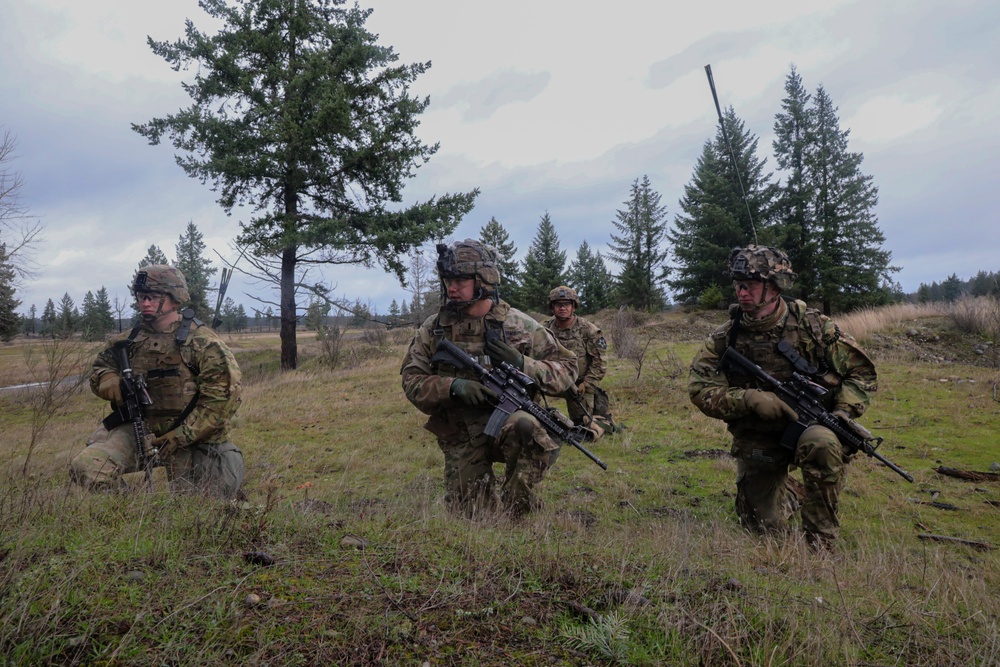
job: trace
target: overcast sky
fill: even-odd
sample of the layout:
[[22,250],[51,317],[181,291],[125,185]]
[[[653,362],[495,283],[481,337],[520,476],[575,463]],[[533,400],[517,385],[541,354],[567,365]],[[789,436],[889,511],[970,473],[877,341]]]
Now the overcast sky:
[[[795,64],[809,92],[822,84],[838,108],[842,129],[850,129],[850,150],[864,153],[863,172],[873,176],[881,197],[876,211],[904,291],[956,274],[965,280],[979,270],[1000,271],[996,176],[1000,139],[1000,3],[988,0],[914,1],[854,0],[687,3],[636,1],[594,4],[564,1],[370,0],[360,5],[375,8],[367,27],[400,54],[400,62],[433,61],[413,90],[432,99],[417,134],[427,143],[440,142],[441,149],[403,191],[406,204],[440,193],[482,189],[476,207],[457,228],[456,238],[475,237],[492,215],[503,224],[523,257],[542,215],[548,211],[570,260],[583,240],[602,250],[633,181],[647,174],[672,220],[704,142],[714,136],[717,120],[703,65],[711,64],[722,105],[731,105],[755,135],[772,171],[772,130],[790,65]],[[192,73],[174,71],[148,49],[145,36],[172,41],[182,36],[185,17],[206,28],[212,24],[194,0],[4,0],[0,28],[0,125],[18,138],[18,157],[10,166],[24,178],[23,201],[46,227],[38,255],[39,276],[21,289],[22,311],[68,292],[79,307],[84,294],[106,286],[111,296],[128,297],[126,286],[149,245],[156,244],[173,260],[176,242],[190,220],[203,232],[210,254],[232,255],[229,246],[245,213],[227,217],[207,185],[187,177],[175,163],[170,143],[153,148],[129,127],[189,105],[180,85]],[[405,291],[381,270],[328,271],[338,294],[369,300],[382,311]],[[249,309],[260,306],[244,293],[274,299],[237,273],[229,293]]]

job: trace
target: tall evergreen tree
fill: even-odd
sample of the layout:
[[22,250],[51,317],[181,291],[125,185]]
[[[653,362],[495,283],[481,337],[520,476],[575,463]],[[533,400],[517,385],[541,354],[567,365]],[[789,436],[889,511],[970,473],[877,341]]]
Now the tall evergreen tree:
[[32,304],[29,309],[28,315],[24,319],[24,333],[27,335],[32,335],[36,334],[36,326],[37,308],[35,304]]
[[560,250],[560,241],[547,211],[541,219],[535,235],[523,261],[522,282],[520,298],[523,308],[544,313],[548,308],[548,294],[554,288],[566,282],[564,271],[566,260],[566,252]]
[[798,277],[792,293],[807,299],[814,297],[818,289],[818,276],[815,264],[818,246],[813,205],[816,195],[814,182],[810,177],[807,162],[810,149],[815,140],[815,111],[809,107],[811,97],[806,90],[794,64],[785,82],[785,97],[782,101],[782,112],[776,115],[774,127],[775,139],[772,143],[777,166],[786,176],[777,204],[777,217],[780,231],[777,243],[789,256]]
[[144,267],[156,264],[169,264],[168,259],[162,250],[153,243],[148,249],[145,257],[140,260],[138,265],[140,269]]
[[954,272],[941,284],[942,300],[948,302],[954,302],[960,299],[963,293],[963,287],[962,282]]
[[637,178],[631,186],[629,199],[624,202],[626,209],[617,211],[616,220],[612,222],[619,233],[611,233],[610,256],[621,268],[616,281],[616,292],[619,303],[643,310],[658,311],[665,305],[665,297],[662,286],[667,277],[667,260],[668,252],[663,246],[667,236],[666,207],[660,205],[661,195],[652,189],[648,176],[644,175],[641,181]]
[[614,280],[608,271],[600,252],[593,253],[588,243],[584,240],[578,249],[576,257],[570,265],[567,275],[568,282],[577,292],[580,303],[580,313],[585,314],[594,313],[602,309],[610,307],[614,304]]
[[195,311],[196,316],[206,320],[212,316],[212,310],[208,301],[209,284],[212,276],[219,270],[211,266],[212,262],[204,256],[206,246],[203,240],[203,235],[191,220],[175,246],[176,258],[174,265],[184,274],[190,297],[190,305]]
[[494,216],[489,221],[480,231],[480,241],[496,249],[499,255],[499,270],[501,278],[500,292],[503,299],[516,307],[520,307],[520,268],[516,258],[517,248],[510,240],[508,232]]
[[818,276],[817,296],[825,313],[888,302],[889,296],[884,288],[897,268],[890,265],[891,253],[883,248],[885,238],[878,225],[874,210],[878,200],[878,190],[871,177],[861,172],[862,154],[848,151],[849,130],[841,131],[837,110],[821,85],[815,94],[815,138],[808,153],[806,164],[815,194],[814,213],[818,238],[818,245],[815,265]]
[[472,207],[478,191],[437,197],[401,210],[389,210],[402,200],[402,185],[437,151],[438,145],[425,145],[414,132],[430,99],[411,97],[409,87],[431,64],[396,65],[398,55],[364,27],[371,11],[336,0],[206,0],[199,5],[222,26],[211,34],[201,32],[189,20],[184,38],[175,42],[148,41],[153,51],[177,69],[195,63],[199,69],[193,83],[184,84],[194,103],[177,114],[132,127],[155,145],[166,134],[186,156],[177,160],[189,175],[212,183],[225,210],[248,204],[256,215],[242,227],[239,243],[249,246],[263,273],[277,277],[280,291],[282,369],[294,369],[297,362],[296,326],[298,318],[296,292],[303,268],[315,263],[379,265],[403,279],[405,254],[426,241],[448,234]]
[[106,334],[115,330],[116,326],[107,290],[103,285],[97,293],[87,292],[82,303],[82,311],[79,326],[84,340],[90,341],[101,340]]
[[56,324],[56,331],[61,337],[66,338],[70,337],[77,329],[77,324],[79,320],[79,313],[75,307],[75,303],[68,293],[64,293],[60,301]]
[[730,106],[724,114],[724,121],[738,168],[737,172],[721,129],[717,129],[714,141],[706,142],[696,164],[691,182],[684,187],[684,195],[680,201],[681,214],[675,216],[674,230],[668,233],[676,266],[668,283],[681,301],[696,302],[707,289],[730,291],[725,274],[732,249],[754,243],[773,244],[772,216],[778,189],[769,172],[765,174],[766,160],[757,156],[758,138],[747,130]]
[[47,300],[41,318],[41,335],[54,337],[56,333],[57,314],[53,300],[51,298]]
[[15,288],[16,272],[7,253],[6,244],[0,242],[0,340],[7,342],[11,341],[21,328],[21,318],[16,311],[22,302],[15,297]]

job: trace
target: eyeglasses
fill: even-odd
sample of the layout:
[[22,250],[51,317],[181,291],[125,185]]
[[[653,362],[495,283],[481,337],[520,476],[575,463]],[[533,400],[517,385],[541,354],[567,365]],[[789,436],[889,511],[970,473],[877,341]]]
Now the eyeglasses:
[[448,277],[442,278],[442,282],[444,283],[446,287],[455,286],[459,286],[466,281],[470,281],[474,280],[474,276],[463,276],[459,277]]
[[141,293],[136,295],[137,302],[150,302],[155,301],[160,299],[162,295],[155,293]]
[[762,281],[734,281],[733,284],[734,291],[738,294],[741,291],[752,292],[754,286],[762,284]]
[[559,302],[554,302],[552,305],[553,308],[568,308],[574,306],[573,302],[569,301],[563,301]]

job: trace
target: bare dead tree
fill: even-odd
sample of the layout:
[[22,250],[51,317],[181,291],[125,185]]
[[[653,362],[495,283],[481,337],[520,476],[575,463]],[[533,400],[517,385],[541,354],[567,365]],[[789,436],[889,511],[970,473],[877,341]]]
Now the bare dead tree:
[[4,131],[0,141],[0,241],[5,245],[6,261],[13,270],[15,277],[15,286],[19,286],[23,280],[33,277],[38,272],[34,259],[34,252],[42,238],[43,225],[38,219],[31,216],[29,208],[22,200],[21,193],[24,183],[21,173],[9,167],[16,157],[16,140],[9,131]]

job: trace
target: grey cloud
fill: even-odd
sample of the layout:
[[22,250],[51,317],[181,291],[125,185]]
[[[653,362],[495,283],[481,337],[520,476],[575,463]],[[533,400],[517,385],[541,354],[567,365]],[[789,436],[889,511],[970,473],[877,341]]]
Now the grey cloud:
[[651,88],[660,89],[668,87],[678,79],[696,69],[703,69],[705,64],[734,57],[760,45],[761,31],[755,30],[736,33],[722,33],[696,42],[682,51],[670,57],[654,63],[649,68],[647,83]]
[[438,98],[432,100],[432,104],[443,107],[464,106],[463,118],[468,121],[484,120],[506,105],[517,102],[528,102],[543,92],[551,80],[551,73],[545,72],[531,74],[508,71],[498,73],[474,83],[457,85]]

